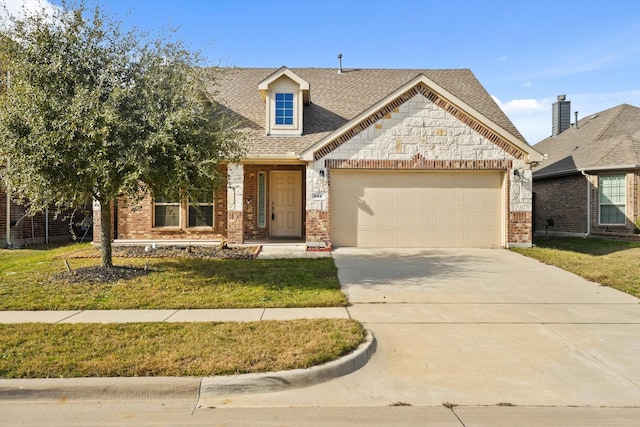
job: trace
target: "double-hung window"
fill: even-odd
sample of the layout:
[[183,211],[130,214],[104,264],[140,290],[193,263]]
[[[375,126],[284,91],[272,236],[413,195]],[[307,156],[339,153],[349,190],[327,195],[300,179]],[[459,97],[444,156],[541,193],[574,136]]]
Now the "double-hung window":
[[176,194],[175,196],[156,196],[154,203],[154,227],[180,227],[180,203],[179,198]]
[[209,189],[200,189],[192,192],[191,198],[189,202],[188,213],[188,227],[213,227],[213,210],[214,205],[213,200],[213,190]]
[[293,93],[275,93],[275,125],[294,125],[294,98]]
[[626,223],[625,206],[626,193],[625,178],[625,174],[621,175],[607,175],[599,176],[599,194],[600,216],[600,224],[622,225]]

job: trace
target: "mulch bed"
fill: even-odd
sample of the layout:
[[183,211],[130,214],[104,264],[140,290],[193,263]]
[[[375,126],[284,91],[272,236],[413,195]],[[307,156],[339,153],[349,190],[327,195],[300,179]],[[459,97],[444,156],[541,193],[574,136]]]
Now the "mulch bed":
[[217,246],[160,246],[154,249],[150,246],[117,246],[113,248],[113,256],[127,258],[176,258],[180,257],[187,258],[218,259],[254,259],[259,247],[253,246],[232,247],[215,245]]
[[58,280],[70,284],[83,283],[96,284],[113,283],[122,280],[127,280],[146,275],[152,271],[144,268],[125,266],[115,266],[109,269],[102,268],[101,266],[95,266],[91,267],[84,267],[60,273],[53,275],[54,280]]
[[[119,258],[180,258],[203,259],[255,259],[259,250],[259,246],[230,247],[225,245],[217,246],[162,246],[155,248],[148,246],[116,246],[112,248],[112,256]],[[100,266],[94,266],[74,269],[53,275],[53,279],[71,284],[80,283],[100,284],[107,283],[113,283],[120,280],[128,280],[149,274],[152,270],[143,267],[123,266],[115,266],[109,269],[105,269]],[[71,255],[67,258],[99,258],[101,253],[94,251],[89,253],[83,252]]]

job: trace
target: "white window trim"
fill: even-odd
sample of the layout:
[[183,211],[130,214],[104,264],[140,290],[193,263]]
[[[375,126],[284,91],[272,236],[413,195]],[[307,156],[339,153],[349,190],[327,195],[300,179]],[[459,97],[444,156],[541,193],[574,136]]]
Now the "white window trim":
[[[187,228],[194,229],[198,228],[203,229],[210,229],[215,228],[215,192],[212,191],[211,203],[199,203],[188,200],[187,207]],[[211,206],[212,210],[212,225],[197,225],[191,226],[189,225],[190,215],[190,211],[189,211],[191,207],[204,207]]]
[[[598,224],[605,226],[625,226],[627,221],[626,219],[627,197],[627,185],[626,174],[621,174],[598,175]],[[610,204],[602,203],[600,199],[602,194],[602,185],[601,178],[606,176],[609,177],[613,176],[622,177],[624,185],[624,205],[614,204]],[[603,205],[608,206],[623,206],[623,210],[625,214],[625,218],[623,222],[619,223],[608,223],[602,222],[602,209],[601,209]]]
[[[170,229],[168,228],[174,229],[179,228],[182,221],[182,211],[180,202],[156,202],[154,198],[153,207],[153,211],[152,209],[153,216],[152,220],[153,228],[160,229]],[[156,206],[176,206],[178,209],[178,225],[172,225],[168,226],[166,225],[156,225]]]
[[[273,112],[272,129],[297,129],[298,110],[297,106],[298,98],[296,91],[276,91],[273,95]],[[277,116],[277,95],[280,94],[286,95],[288,94],[292,95],[292,124],[276,124]]]
[[[299,95],[297,91],[289,91],[282,89],[284,90],[278,90],[273,92],[270,98],[270,128],[272,134],[279,135],[279,132],[286,131],[288,133],[298,134],[301,126],[300,121],[301,114],[299,106]],[[293,117],[292,124],[276,124],[276,95],[281,93],[284,94],[293,94]]]

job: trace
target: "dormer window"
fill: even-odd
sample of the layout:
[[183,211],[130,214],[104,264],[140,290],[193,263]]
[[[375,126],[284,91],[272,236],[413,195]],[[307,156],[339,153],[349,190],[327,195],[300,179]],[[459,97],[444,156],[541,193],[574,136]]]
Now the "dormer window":
[[309,89],[309,83],[289,69],[283,67],[260,83],[258,88],[265,103],[265,130],[267,135],[290,136],[298,136],[303,134],[303,105],[310,104]]
[[275,93],[275,125],[294,125],[294,93]]

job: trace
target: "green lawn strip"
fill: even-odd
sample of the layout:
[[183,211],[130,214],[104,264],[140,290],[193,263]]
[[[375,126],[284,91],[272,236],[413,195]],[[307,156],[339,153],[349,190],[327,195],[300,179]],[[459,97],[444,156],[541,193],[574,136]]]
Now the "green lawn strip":
[[534,248],[513,248],[514,251],[548,264],[553,265],[592,281],[620,290],[640,298],[640,243],[619,241],[591,238],[548,237],[534,239]]
[[98,258],[72,258],[74,254],[93,250],[89,245],[71,245],[50,250],[0,250],[0,310],[63,310],[96,309],[185,309],[224,308],[346,306],[347,299],[340,289],[336,267],[331,258],[305,259],[242,259],[212,260],[177,258],[115,258],[114,265],[144,267],[147,262],[150,270],[148,275],[118,282],[97,284],[83,283],[69,283],[62,279],[54,279],[54,275],[66,271],[63,259],[67,259],[72,269],[98,265]]
[[135,376],[207,376],[263,372],[306,368],[336,359],[354,350],[364,340],[365,334],[361,325],[355,321],[344,319],[316,319],[310,320],[208,323],[139,323],[117,324],[14,324],[0,325],[0,378],[130,377]]

